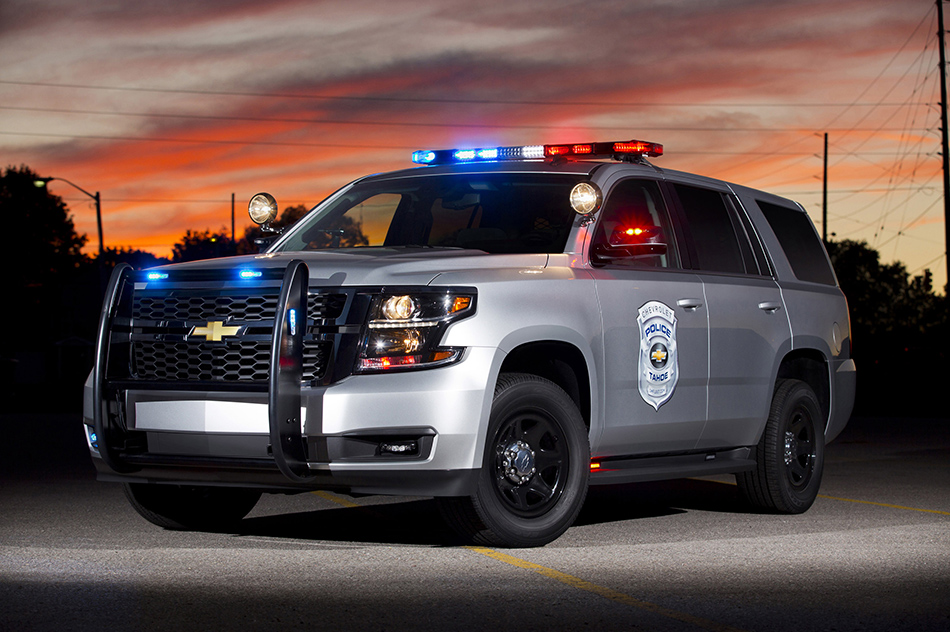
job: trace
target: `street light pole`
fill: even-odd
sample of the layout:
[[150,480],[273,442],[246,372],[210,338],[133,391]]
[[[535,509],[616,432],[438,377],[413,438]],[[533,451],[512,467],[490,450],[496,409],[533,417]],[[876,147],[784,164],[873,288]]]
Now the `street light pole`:
[[101,200],[99,191],[93,194],[72,182],[66,179],[57,177],[46,177],[42,178],[38,178],[34,180],[34,185],[38,187],[45,187],[51,180],[58,180],[66,183],[83,193],[95,201],[98,234],[99,250],[99,256],[102,257],[104,249],[103,233],[101,211]]

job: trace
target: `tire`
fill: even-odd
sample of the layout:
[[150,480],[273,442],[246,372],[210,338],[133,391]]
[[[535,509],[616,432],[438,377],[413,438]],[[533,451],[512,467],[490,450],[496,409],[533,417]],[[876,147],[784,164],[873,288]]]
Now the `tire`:
[[445,521],[470,543],[501,547],[536,547],[549,543],[564,533],[576,519],[587,493],[590,457],[588,433],[577,407],[565,392],[552,382],[533,375],[511,373],[500,376],[495,388],[483,461],[475,494],[471,497],[438,499]]
[[178,530],[223,531],[233,528],[252,510],[261,496],[261,491],[240,488],[162,485],[138,483],[124,484],[125,493],[132,506],[142,517],[156,525],[167,529]]
[[774,391],[769,417],[760,442],[754,449],[756,469],[736,475],[738,487],[746,501],[757,508],[776,513],[797,514],[806,511],[817,497],[823,471],[824,439],[820,404],[812,389],[804,382],[797,380],[779,380]]

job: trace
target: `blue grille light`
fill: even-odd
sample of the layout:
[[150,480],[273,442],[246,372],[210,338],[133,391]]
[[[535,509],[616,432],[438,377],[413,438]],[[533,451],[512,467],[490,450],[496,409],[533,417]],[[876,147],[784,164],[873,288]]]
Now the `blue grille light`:
[[247,279],[258,278],[262,276],[262,272],[259,270],[241,270],[239,273],[240,278]]
[[290,335],[292,336],[296,335],[297,324],[296,321],[296,309],[288,309],[288,314],[290,329]]
[[147,274],[147,279],[152,281],[157,280],[162,280],[168,278],[168,273],[151,272]]

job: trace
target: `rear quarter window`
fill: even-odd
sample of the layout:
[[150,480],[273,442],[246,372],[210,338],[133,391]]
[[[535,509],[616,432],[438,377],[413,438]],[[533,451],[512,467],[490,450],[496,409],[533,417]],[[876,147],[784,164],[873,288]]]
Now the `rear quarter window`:
[[824,248],[808,216],[803,211],[757,200],[758,205],[776,236],[795,275],[799,280],[834,286],[836,282]]

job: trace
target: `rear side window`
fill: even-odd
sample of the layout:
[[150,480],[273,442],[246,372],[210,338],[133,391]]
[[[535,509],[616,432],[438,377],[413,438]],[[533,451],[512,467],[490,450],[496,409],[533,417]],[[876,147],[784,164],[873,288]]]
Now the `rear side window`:
[[835,278],[827,258],[825,250],[808,216],[802,211],[757,200],[757,204],[762,211],[781,245],[795,275],[799,280],[835,286]]
[[682,207],[698,260],[697,267],[702,270],[718,272],[745,274],[746,269],[735,227],[720,192],[684,185],[673,185]]

